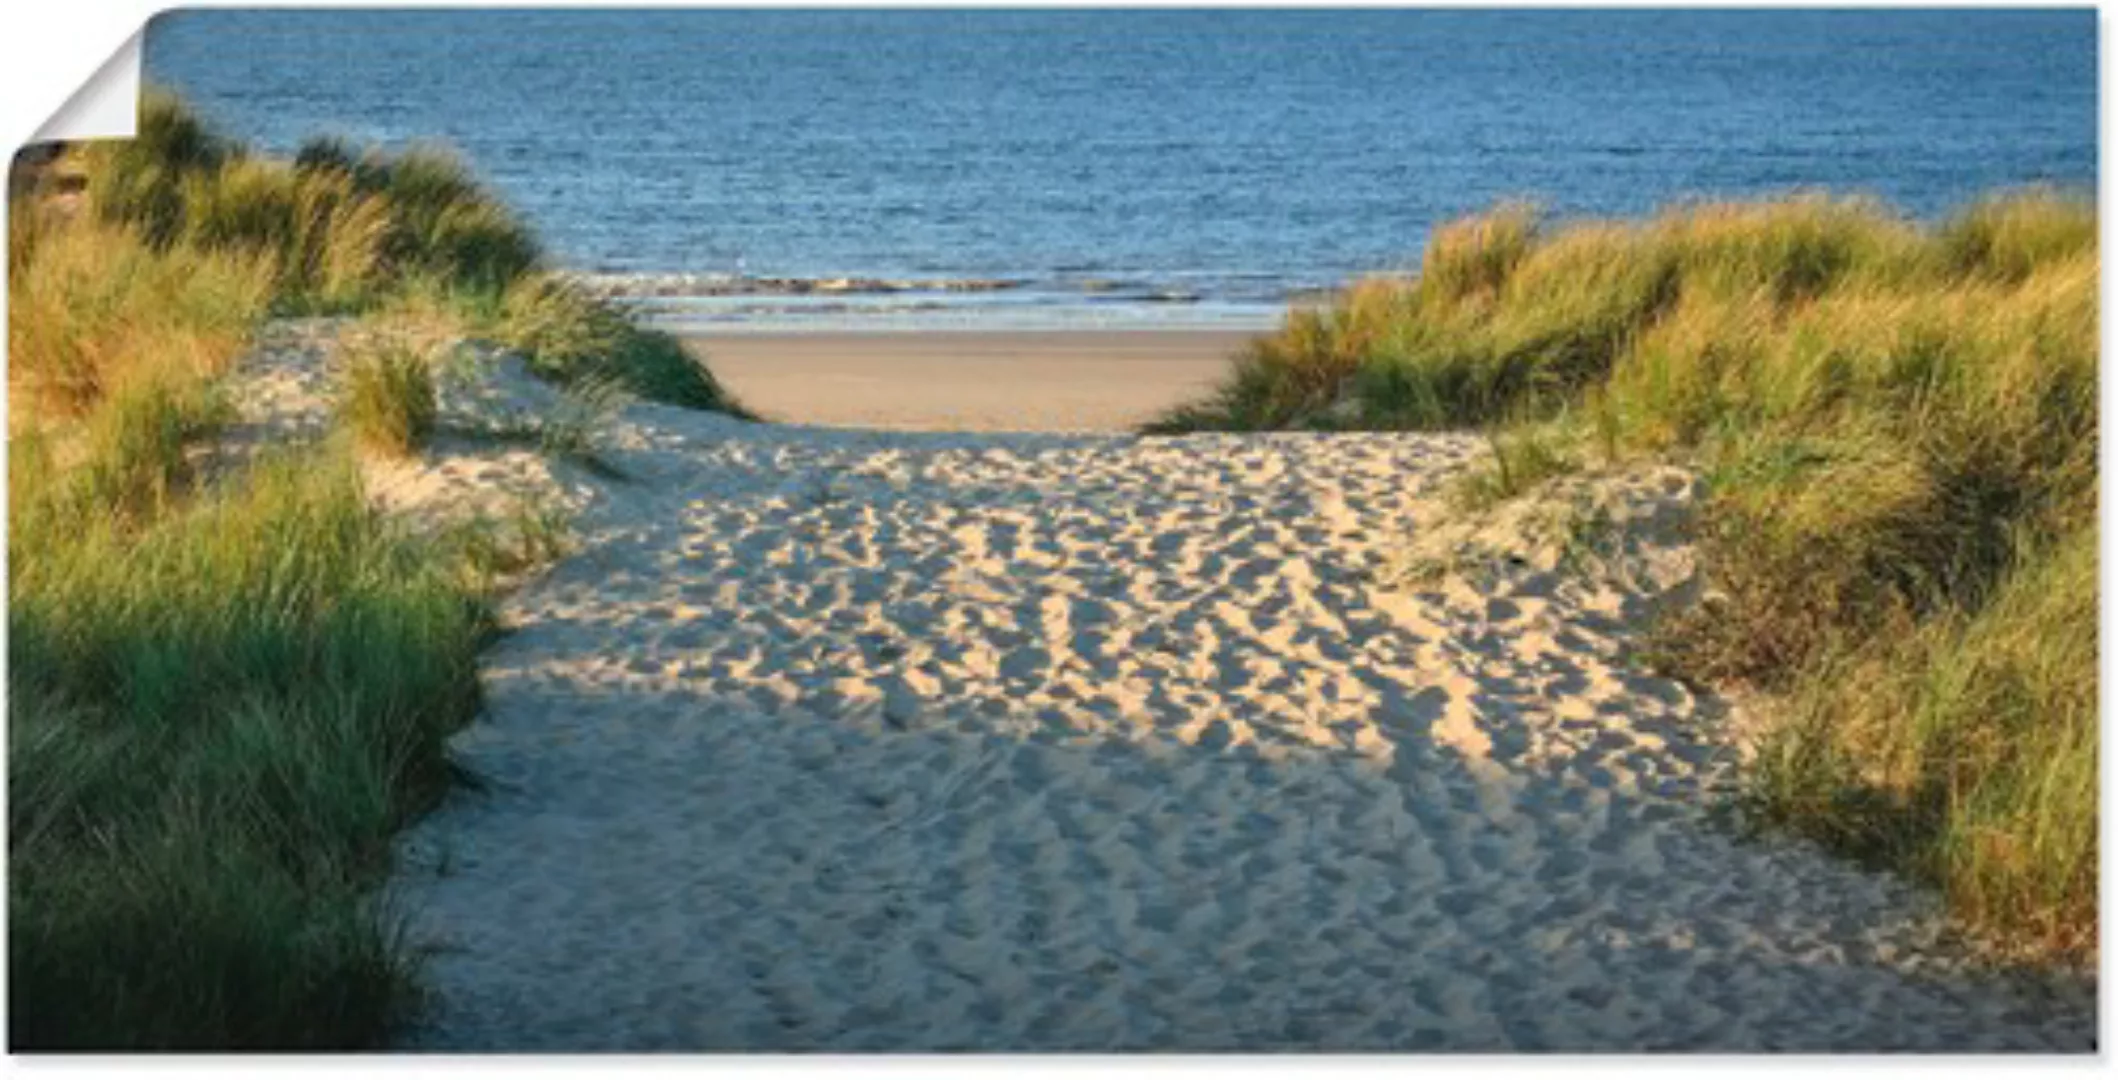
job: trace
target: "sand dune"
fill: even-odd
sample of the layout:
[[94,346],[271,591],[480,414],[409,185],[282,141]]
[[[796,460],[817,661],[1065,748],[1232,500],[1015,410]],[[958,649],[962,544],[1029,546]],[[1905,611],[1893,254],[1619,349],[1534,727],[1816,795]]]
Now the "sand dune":
[[[1409,538],[1450,534],[1437,494],[1480,444],[1450,436],[1288,435],[1167,439],[881,433],[756,425],[636,405],[613,432],[628,482],[595,480],[562,464],[531,480],[580,503],[583,550],[508,601],[509,633],[486,655],[489,710],[454,746],[485,786],[459,791],[403,837],[393,895],[428,958],[435,1005],[405,1045],[433,1050],[982,1049],[2087,1049],[2094,1038],[2093,992],[1973,974],[1939,922],[1931,896],[1787,841],[1741,839],[1708,812],[1736,759],[1725,706],[1622,663],[1626,619],[1695,583],[1659,523],[1691,497],[1682,475],[1647,473],[1606,490],[1620,520],[1642,526],[1600,575],[1453,537],[1442,570],[1405,564]],[[418,465],[430,502],[526,474],[491,450],[457,445]]]

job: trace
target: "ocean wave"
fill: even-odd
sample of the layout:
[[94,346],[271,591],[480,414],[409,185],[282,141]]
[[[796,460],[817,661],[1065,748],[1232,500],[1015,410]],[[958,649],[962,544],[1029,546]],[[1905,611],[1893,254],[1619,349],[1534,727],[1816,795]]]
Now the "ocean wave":
[[961,308],[989,308],[1030,312],[1067,310],[1095,319],[1120,309],[1280,308],[1326,303],[1342,289],[1302,278],[1287,279],[1259,274],[1191,272],[1168,275],[876,276],[761,276],[673,271],[576,271],[566,271],[563,276],[587,293],[656,318],[698,321],[887,315]]
[[689,322],[733,322],[780,317],[823,318],[834,316],[886,317],[956,310],[952,304],[929,300],[898,303],[868,304],[829,301],[811,304],[791,304],[767,302],[750,303],[704,310],[680,305],[641,305],[637,310],[646,317]]
[[757,277],[739,275],[666,273],[574,273],[566,276],[578,287],[594,296],[617,299],[640,298],[706,298],[740,296],[875,295],[928,292],[961,293],[999,292],[1023,287],[1030,283],[1024,279],[995,278]]

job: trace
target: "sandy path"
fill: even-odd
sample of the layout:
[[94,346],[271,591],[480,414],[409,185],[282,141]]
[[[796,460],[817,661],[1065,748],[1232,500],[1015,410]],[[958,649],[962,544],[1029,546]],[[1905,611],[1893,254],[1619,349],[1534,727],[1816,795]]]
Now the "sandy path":
[[[512,632],[488,654],[489,713],[456,741],[489,790],[459,792],[405,836],[396,893],[430,959],[435,1008],[405,1044],[427,1049],[1232,1049],[2086,1048],[2093,1037],[2093,991],[2062,995],[1960,974],[1924,896],[1796,845],[1741,841],[1708,821],[1698,794],[1728,769],[1714,704],[1620,666],[1607,597],[1571,588],[1416,593],[1374,585],[1373,565],[1432,515],[1424,496],[1477,446],[1455,437],[1282,436],[1186,438],[918,435],[764,427],[639,405],[619,433],[632,484],[583,485],[585,549],[510,601]],[[473,480],[492,466],[471,455],[437,467]]]
[[1253,334],[1206,330],[1068,331],[944,331],[841,333],[745,333],[689,338],[686,342],[709,358],[714,371],[746,404],[775,420],[846,427],[941,431],[1129,431],[1169,408],[1200,398],[1225,374],[1229,359]]

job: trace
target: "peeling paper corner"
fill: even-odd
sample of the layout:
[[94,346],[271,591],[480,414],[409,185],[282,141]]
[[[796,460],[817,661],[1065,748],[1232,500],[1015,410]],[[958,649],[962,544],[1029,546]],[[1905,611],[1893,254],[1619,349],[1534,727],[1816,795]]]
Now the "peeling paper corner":
[[34,134],[29,144],[92,139],[130,139],[136,134],[144,28],[130,36]]

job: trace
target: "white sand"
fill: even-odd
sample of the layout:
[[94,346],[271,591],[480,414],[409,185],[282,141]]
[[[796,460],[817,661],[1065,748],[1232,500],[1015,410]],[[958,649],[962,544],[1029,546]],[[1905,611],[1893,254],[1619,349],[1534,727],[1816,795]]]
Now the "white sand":
[[[509,600],[507,635],[486,655],[487,714],[454,742],[487,789],[459,791],[404,836],[394,896],[429,959],[434,1006],[405,1045],[448,1050],[1293,1049],[1642,1050],[2091,1048],[2094,991],[1973,975],[1940,928],[1932,896],[1784,840],[1740,840],[1706,812],[1733,759],[1725,707],[1621,663],[1626,620],[1697,587],[1669,526],[1691,497],[1682,475],[1655,472],[1597,489],[1623,535],[1597,573],[1570,572],[1520,523],[1465,532],[1435,496],[1480,444],[1463,437],[1277,435],[1170,439],[869,433],[763,426],[643,404],[613,432],[629,484],[550,466],[552,489],[581,499],[584,549]],[[460,446],[419,465],[431,500],[525,473]]]

